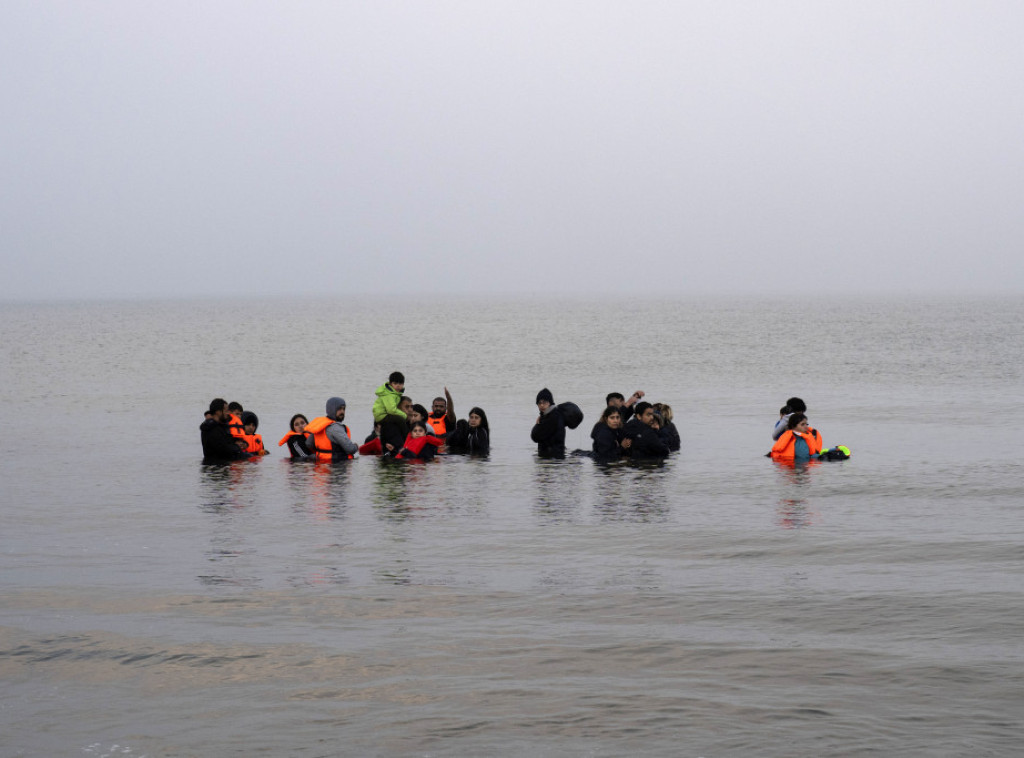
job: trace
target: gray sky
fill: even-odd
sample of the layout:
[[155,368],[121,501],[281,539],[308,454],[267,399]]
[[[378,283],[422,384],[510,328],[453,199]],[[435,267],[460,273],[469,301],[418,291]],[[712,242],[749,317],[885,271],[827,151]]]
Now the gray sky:
[[0,6],[0,299],[327,293],[650,292],[665,293],[1024,292],[1024,2],[1007,2],[411,2],[61,2],[6,0]]

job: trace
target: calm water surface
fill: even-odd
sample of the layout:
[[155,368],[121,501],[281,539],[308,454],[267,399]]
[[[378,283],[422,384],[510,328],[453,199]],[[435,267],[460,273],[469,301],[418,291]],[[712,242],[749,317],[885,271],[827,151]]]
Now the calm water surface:
[[[627,756],[1018,755],[1024,740],[1023,464],[1019,453],[1024,414],[1024,299],[993,300],[699,301],[643,303],[510,301],[403,304],[385,324],[373,300],[0,305],[0,412],[3,434],[0,562],[0,756]],[[490,416],[495,448],[488,460],[453,457],[425,465],[386,465],[372,458],[329,467],[290,464],[275,444],[294,412],[320,416],[327,396],[344,396],[354,437],[370,432],[373,390],[395,368],[405,371],[410,396],[426,405],[448,385],[460,416],[480,404]],[[673,406],[684,449],[660,466],[600,468],[585,458],[538,462],[528,439],[540,386],[581,405],[588,417],[567,443],[585,449],[606,392],[640,390]],[[258,412],[270,457],[224,467],[202,467],[198,431],[202,410],[218,395]],[[826,443],[851,446],[852,460],[802,469],[781,468],[764,458],[779,405],[792,393],[804,396]]]

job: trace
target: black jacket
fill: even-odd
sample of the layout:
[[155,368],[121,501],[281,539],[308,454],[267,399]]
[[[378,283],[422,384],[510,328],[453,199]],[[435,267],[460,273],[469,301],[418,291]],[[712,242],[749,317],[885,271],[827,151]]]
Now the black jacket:
[[462,453],[486,455],[489,453],[489,431],[482,426],[472,428],[466,420],[459,420],[454,429],[449,431],[446,437],[446,444],[450,453]]
[[307,459],[314,457],[314,453],[310,451],[306,436],[291,436],[286,443],[289,450],[291,458],[300,460]]
[[230,432],[227,424],[220,423],[211,418],[204,420],[200,427],[204,459],[203,463],[219,463],[248,458],[249,454],[240,449]]
[[594,426],[590,436],[593,441],[593,456],[595,460],[610,461],[619,459],[623,453],[620,444],[623,434],[623,429],[611,429],[606,423],[599,422]]
[[624,437],[631,439],[633,443],[629,449],[629,456],[634,459],[641,459],[662,458],[668,456],[670,452],[668,447],[657,430],[644,423],[638,418],[634,418],[626,424],[623,430]]
[[565,423],[561,413],[557,406],[552,406],[549,411],[541,416],[539,421],[533,428],[531,432],[531,439],[538,444],[538,454],[542,457],[565,457]]
[[667,422],[660,428],[660,435],[662,439],[666,444],[670,451],[678,451],[681,447],[681,440],[677,429],[673,422]]

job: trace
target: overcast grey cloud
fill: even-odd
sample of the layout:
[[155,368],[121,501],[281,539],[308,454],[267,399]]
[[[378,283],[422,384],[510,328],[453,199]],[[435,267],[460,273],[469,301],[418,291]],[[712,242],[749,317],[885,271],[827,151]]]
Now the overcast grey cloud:
[[0,5],[1,298],[408,292],[445,293],[646,290],[665,292],[1021,292],[1024,287],[1024,85],[1024,4],[1017,2],[784,2],[762,3],[455,2],[267,3],[7,2]]

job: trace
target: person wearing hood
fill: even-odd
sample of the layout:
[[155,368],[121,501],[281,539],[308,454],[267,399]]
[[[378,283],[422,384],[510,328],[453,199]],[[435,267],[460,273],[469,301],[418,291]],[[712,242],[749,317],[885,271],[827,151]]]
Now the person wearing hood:
[[540,414],[531,432],[531,439],[538,444],[538,456],[546,458],[563,458],[565,454],[565,422],[561,412],[554,403],[553,395],[546,387],[537,394],[536,403]]
[[240,418],[245,433],[239,438],[245,441],[246,445],[245,451],[253,456],[261,456],[269,454],[264,446],[262,436],[256,433],[259,424],[259,420],[256,414],[250,411],[243,411]]
[[200,426],[202,447],[203,447],[203,464],[214,464],[249,458],[249,454],[243,451],[237,442],[238,438],[232,435],[228,426],[230,418],[227,401],[221,398],[215,398],[210,404],[208,414]]
[[358,445],[352,441],[350,429],[343,422],[346,410],[345,400],[339,397],[332,397],[326,401],[326,416],[316,418],[307,425],[304,432],[313,436],[313,446],[317,462],[334,462],[342,460],[351,459],[358,450]]

